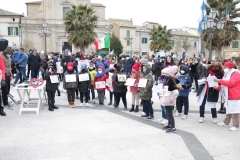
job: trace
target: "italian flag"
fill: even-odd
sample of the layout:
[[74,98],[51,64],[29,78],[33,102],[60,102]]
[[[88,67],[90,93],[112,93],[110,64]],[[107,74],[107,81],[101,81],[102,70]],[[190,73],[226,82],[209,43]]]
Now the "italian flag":
[[99,40],[95,41],[94,44],[96,48],[96,50],[98,50],[104,48],[110,48],[110,34],[107,35]]
[[229,20],[229,15],[228,4],[226,4],[226,25]]

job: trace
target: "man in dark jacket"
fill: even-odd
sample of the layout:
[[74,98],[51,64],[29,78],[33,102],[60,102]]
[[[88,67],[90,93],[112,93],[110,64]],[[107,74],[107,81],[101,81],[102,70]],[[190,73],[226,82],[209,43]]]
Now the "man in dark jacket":
[[31,55],[30,53],[28,59],[28,63],[30,66],[31,74],[31,78],[37,78],[39,71],[41,63],[41,59],[39,55],[40,54],[38,54],[36,49],[33,49],[33,53]]
[[[74,62],[74,59],[71,55],[71,54],[70,50],[66,49],[64,55],[64,56],[61,61],[61,65],[63,68],[63,73],[65,73],[67,69],[67,64],[70,62]],[[77,71],[77,66],[74,66],[74,70]]]
[[126,74],[127,78],[129,78],[131,73],[132,65],[133,65],[132,60],[128,57],[127,56],[125,62],[124,67],[124,71]]
[[195,65],[196,69],[194,73],[193,72],[194,79],[196,86],[196,90],[197,92],[199,88],[198,84],[198,81],[196,81],[202,78],[207,77],[208,73],[206,67],[201,64],[198,59],[195,59]]

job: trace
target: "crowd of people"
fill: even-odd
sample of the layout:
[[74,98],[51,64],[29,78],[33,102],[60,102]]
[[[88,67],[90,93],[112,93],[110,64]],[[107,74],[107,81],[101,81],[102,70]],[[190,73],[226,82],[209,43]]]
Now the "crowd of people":
[[[99,105],[105,105],[106,92],[109,92],[109,106],[113,105],[114,108],[119,108],[121,98],[124,110],[128,109],[126,96],[129,88],[132,96],[131,106],[128,112],[139,112],[140,106],[144,107],[140,116],[150,120],[154,119],[154,114],[152,96],[158,96],[162,111],[162,117],[156,121],[166,126],[163,127],[167,133],[176,132],[175,122],[174,117],[180,117],[184,120],[188,118],[189,106],[189,95],[191,91],[196,92],[199,109],[199,123],[203,123],[205,115],[205,107],[211,108],[212,118],[212,122],[221,126],[228,126],[232,119],[234,125],[229,130],[234,131],[239,130],[240,96],[239,92],[240,88],[240,58],[236,57],[234,61],[228,60],[220,60],[208,61],[208,59],[201,59],[196,58],[182,59],[178,61],[174,60],[171,55],[164,57],[156,56],[130,57],[126,55],[115,56],[107,55],[103,52],[97,54],[93,53],[86,55],[80,52],[74,54],[69,50],[65,50],[63,54],[55,53],[51,52],[46,55],[42,50],[39,54],[36,49],[31,49],[27,55],[22,47],[14,51],[11,47],[7,47],[0,57],[1,89],[0,116],[6,116],[4,108],[12,109],[8,101],[8,96],[10,92],[10,85],[12,78],[14,78],[13,87],[19,83],[26,82],[31,78],[38,78],[42,77],[46,82],[46,89],[48,100],[48,110],[53,111],[58,108],[55,104],[55,95],[61,96],[59,89],[59,85],[62,81],[63,87],[67,92],[68,107],[75,108],[75,100],[80,98],[80,106],[89,106],[89,103],[96,104],[96,98]],[[219,124],[217,120],[217,113],[226,113],[226,118]],[[215,86],[210,85],[208,78],[215,76],[214,82],[216,82]],[[57,62],[60,62],[63,70],[62,73],[57,72]],[[126,83],[128,78],[135,81],[132,85]],[[153,92],[153,85],[157,85],[158,89],[156,93]],[[218,100],[221,104],[218,112],[216,108]],[[53,81],[52,76],[57,76],[59,81]],[[87,60],[86,63],[81,63],[82,60]],[[97,95],[94,94],[97,90]]]

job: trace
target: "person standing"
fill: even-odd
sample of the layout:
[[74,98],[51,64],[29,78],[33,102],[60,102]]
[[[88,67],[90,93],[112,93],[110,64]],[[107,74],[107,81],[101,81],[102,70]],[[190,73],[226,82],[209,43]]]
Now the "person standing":
[[8,102],[8,95],[10,91],[10,83],[12,79],[11,74],[11,56],[13,52],[13,49],[11,47],[7,47],[1,56],[4,62],[5,74],[5,85],[1,87],[2,91],[3,105],[7,108],[12,110],[12,108]]
[[115,97],[116,101],[116,106],[113,107],[117,108],[119,107],[120,99],[121,97],[124,105],[124,109],[127,110],[127,102],[126,98],[127,90],[127,86],[125,86],[125,82],[120,82],[118,76],[122,75],[122,69],[123,69],[121,65],[117,64],[114,65],[114,66],[117,71],[113,76],[113,80]]
[[[74,62],[74,58],[73,58],[70,50],[66,49],[64,55],[64,56],[61,60],[61,65],[63,68],[63,72],[64,74],[67,70],[67,65],[69,62],[73,62],[74,65]],[[76,72],[77,72],[77,65],[76,67],[75,64],[73,67]]]
[[36,49],[33,49],[33,53],[31,55],[30,53],[28,59],[28,63],[30,66],[31,74],[31,78],[37,78],[38,76],[39,71],[41,63],[41,59],[39,55],[40,54],[38,54]]
[[52,111],[54,111],[54,109],[58,109],[59,108],[55,106],[55,95],[56,91],[58,88],[59,82],[53,82],[53,80],[51,80],[51,76],[57,76],[58,74],[57,75],[56,71],[52,65],[49,65],[45,73],[44,79],[46,80],[46,90],[48,98],[48,103],[49,109],[47,110]]
[[87,65],[85,64],[84,63],[81,67],[81,73],[80,71],[79,76],[84,75],[82,74],[87,74],[88,78],[89,76],[88,80],[82,81],[81,82],[81,78],[80,80],[79,78],[78,87],[80,94],[80,103],[81,103],[80,105],[82,108],[83,104],[83,99],[85,95],[85,104],[88,108],[89,104],[88,105],[89,97],[89,93],[91,86],[91,77],[89,73],[88,72]]
[[153,110],[151,101],[152,97],[153,78],[150,72],[151,72],[151,66],[147,63],[142,63],[142,77],[143,79],[147,79],[147,82],[146,87],[142,88],[144,87],[139,88],[139,98],[142,100],[143,110],[145,114],[146,115],[142,115],[142,117],[146,117],[146,119],[150,120],[154,118],[154,112]]
[[[78,86],[78,75],[74,69],[74,65],[73,62],[69,62],[67,65],[67,69],[65,73],[64,72],[63,81],[63,88],[67,90],[67,95],[70,109],[71,108],[75,108],[75,103],[74,105],[75,99],[75,91]],[[66,76],[70,75],[76,75],[76,81],[70,82],[66,82]]]
[[26,74],[26,67],[28,59],[27,55],[24,53],[24,49],[22,48],[20,48],[20,54],[19,52],[20,56],[20,57],[16,62],[16,63],[19,69],[19,71],[16,76],[14,83],[14,85],[16,85],[21,75],[22,76],[23,76],[24,81],[27,81],[28,79],[27,75]]
[[[239,111],[240,96],[239,92],[240,88],[240,75],[239,71],[235,69],[235,65],[231,62],[226,62],[223,67],[224,67],[224,77],[221,79],[215,79],[215,82],[218,82],[221,86],[221,90],[223,93],[223,97],[225,101],[226,109],[226,116],[223,122],[217,124],[220,126],[228,126],[229,124],[232,119],[233,127],[230,128],[230,131],[239,131],[239,119],[240,109]],[[237,66],[239,69],[238,63]]]
[[127,56],[125,61],[124,68],[124,73],[126,74],[127,78],[129,78],[131,73],[131,69],[133,64],[132,60],[128,57]]
[[[0,76],[1,80],[0,78],[1,82],[1,83],[2,88],[5,84],[5,67],[4,62],[2,58],[2,56],[0,56]],[[0,94],[0,115],[2,116],[6,116],[6,113],[4,111],[4,107],[2,105],[2,97]],[[2,95],[2,90],[0,90],[0,91]]]

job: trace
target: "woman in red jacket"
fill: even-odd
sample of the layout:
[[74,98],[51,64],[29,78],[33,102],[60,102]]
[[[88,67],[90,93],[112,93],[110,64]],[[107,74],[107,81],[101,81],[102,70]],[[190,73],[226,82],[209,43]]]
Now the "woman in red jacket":
[[235,65],[231,62],[226,62],[223,67],[224,67],[224,71],[225,73],[223,79],[219,80],[219,79],[214,80],[220,84],[221,84],[221,88],[225,102],[226,108],[226,117],[224,121],[220,123],[217,124],[220,126],[228,126],[232,118],[233,125],[234,126],[230,128],[230,131],[235,131],[239,130],[239,123],[240,103],[240,91],[239,93],[240,87],[240,73],[239,71],[235,69]]
[[[0,79],[2,82],[1,81],[1,86],[4,85],[5,85],[5,69],[4,62],[1,56],[0,57],[0,75],[1,79]],[[2,104],[2,98],[0,94],[0,114],[2,116],[6,116],[6,113],[4,112],[4,108],[1,104]],[[1,89],[0,91],[1,93]]]

